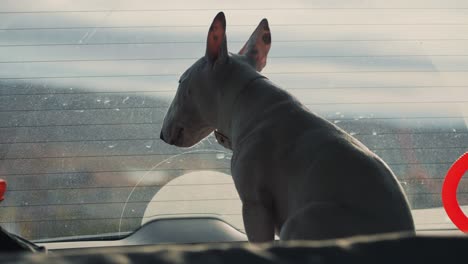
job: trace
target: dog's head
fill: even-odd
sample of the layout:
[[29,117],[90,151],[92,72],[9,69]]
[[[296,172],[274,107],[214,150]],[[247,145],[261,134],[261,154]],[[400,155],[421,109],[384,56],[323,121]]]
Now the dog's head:
[[226,32],[226,22],[224,13],[220,12],[214,19],[208,31],[206,50],[205,56],[201,58],[185,71],[180,78],[178,89],[164,119],[160,137],[167,143],[181,147],[190,147],[197,143],[216,129],[217,117],[216,111],[219,105],[220,91],[224,86],[223,81],[227,75],[232,74],[233,65],[244,67],[253,67],[256,71],[260,71],[265,67],[268,52],[271,45],[271,36],[267,20],[263,19],[238,54],[230,54],[227,49]]

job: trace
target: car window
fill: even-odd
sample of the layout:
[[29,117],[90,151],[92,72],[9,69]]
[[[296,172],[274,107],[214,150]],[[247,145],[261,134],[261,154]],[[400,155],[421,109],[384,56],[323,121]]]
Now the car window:
[[[272,46],[264,73],[268,78],[300,99],[307,107],[355,136],[386,161],[398,177],[415,213],[441,207],[440,187],[450,165],[468,149],[468,15],[468,4],[458,0],[374,1],[239,1],[231,2],[207,1],[186,2],[150,1],[26,1],[2,1],[0,8],[0,179],[7,180],[8,186],[4,201],[0,202],[0,225],[10,231],[30,239],[38,239],[126,233],[157,217],[207,215],[219,217],[243,232],[241,205],[230,175],[231,152],[219,145],[212,134],[191,149],[182,149],[167,145],[159,139],[162,121],[176,90],[180,74],[205,53],[207,28],[218,11],[224,11],[227,18],[227,38],[230,51],[238,52],[262,18],[268,18],[272,33]],[[447,217],[433,221],[419,213],[415,223],[420,230],[434,225],[453,228]],[[468,206],[468,184],[465,176],[458,188],[458,202]]]

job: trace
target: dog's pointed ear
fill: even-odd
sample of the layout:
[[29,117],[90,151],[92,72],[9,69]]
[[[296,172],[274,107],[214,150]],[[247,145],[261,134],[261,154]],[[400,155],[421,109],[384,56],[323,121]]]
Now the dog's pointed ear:
[[215,63],[221,63],[225,62],[228,58],[227,44],[226,39],[226,23],[225,16],[223,12],[219,12],[214,19],[209,29],[207,40],[207,45],[206,52],[205,56],[209,62],[213,65]]
[[246,43],[243,47],[239,52],[240,55],[245,55],[249,58],[250,62],[259,72],[266,66],[267,56],[271,46],[271,34],[267,19],[264,18],[259,24]]

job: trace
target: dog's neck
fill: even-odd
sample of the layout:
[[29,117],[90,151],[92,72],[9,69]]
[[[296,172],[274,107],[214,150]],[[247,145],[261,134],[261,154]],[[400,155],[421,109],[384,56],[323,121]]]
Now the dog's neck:
[[250,70],[240,71],[234,70],[230,72],[229,77],[221,81],[228,84],[223,87],[223,90],[220,95],[220,99],[217,111],[217,117],[214,134],[219,144],[229,149],[233,150],[232,141],[232,126],[233,112],[239,102],[240,98],[243,94],[248,93],[249,88],[259,80],[267,78],[265,76],[255,71]]
[[[229,149],[233,150],[232,141],[232,121],[231,123],[232,118],[226,117],[222,118],[218,118],[218,128],[213,132],[219,144]],[[267,78],[263,75],[259,75],[254,77],[250,80],[240,89],[239,93],[234,100],[232,105],[230,108],[232,116],[232,111],[238,102],[237,101],[243,92],[248,92],[249,86],[253,85],[258,80]],[[224,112],[230,112],[225,110]]]
[[[290,94],[273,83],[258,73],[256,77],[252,77],[245,80],[241,86],[237,87],[237,93],[224,98],[220,102],[219,112],[215,135],[219,143],[229,149],[235,151],[241,149],[243,144],[252,136],[259,133],[269,133],[268,130],[274,129],[277,133],[282,133],[285,131],[279,131],[275,128],[275,120],[278,115],[282,115],[286,119],[290,118],[292,115],[297,116],[307,112],[307,119],[314,122],[306,124],[308,129],[312,123],[314,127],[322,127],[325,125],[320,118],[315,118],[314,115]],[[306,127],[300,127],[298,130],[306,129]]]

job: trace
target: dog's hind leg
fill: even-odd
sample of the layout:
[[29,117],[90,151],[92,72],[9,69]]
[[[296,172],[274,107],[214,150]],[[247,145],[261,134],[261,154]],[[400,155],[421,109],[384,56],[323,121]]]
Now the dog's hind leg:
[[250,242],[266,242],[274,240],[274,228],[273,219],[271,211],[259,203],[245,202],[242,209],[243,215],[244,224],[247,236]]
[[342,238],[359,235],[396,232],[392,228],[381,222],[371,216],[366,216],[360,212],[356,212],[344,206],[334,203],[325,203],[314,203],[307,206],[300,210],[288,219],[281,228],[280,235],[280,240],[318,240]]

